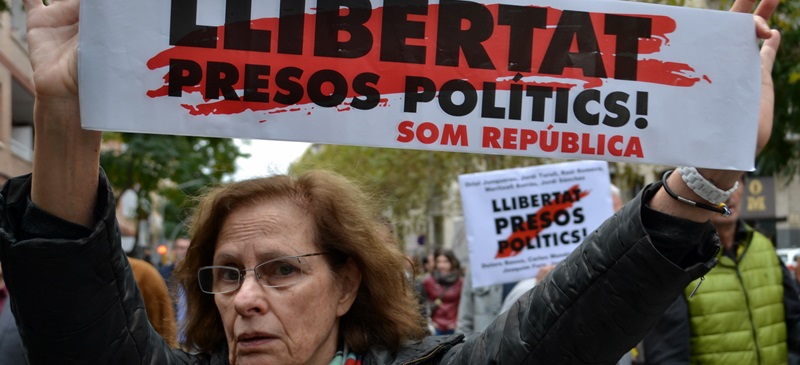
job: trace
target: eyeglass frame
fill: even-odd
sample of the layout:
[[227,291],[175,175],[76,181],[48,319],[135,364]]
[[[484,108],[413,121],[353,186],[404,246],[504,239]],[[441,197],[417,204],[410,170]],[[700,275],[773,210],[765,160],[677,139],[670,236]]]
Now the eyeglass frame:
[[[277,257],[260,263],[249,269],[241,269],[230,266],[217,265],[205,266],[199,268],[197,273],[198,277],[198,285],[200,288],[201,292],[208,294],[226,294],[236,291],[242,287],[247,271],[253,271],[257,282],[262,286],[274,288],[291,286],[295,284],[299,281],[283,285],[270,285],[266,284],[260,280],[261,276],[256,273],[256,269],[264,265],[278,260],[295,259],[299,261],[302,258],[330,254],[330,252],[317,252],[315,253],[311,253],[299,255],[294,255]],[[238,271],[239,275],[237,286],[233,289],[227,291],[217,292],[207,291],[203,289],[202,283],[201,272],[205,269],[213,269],[215,268],[224,268]],[[305,271],[300,267],[301,275],[305,275]]]

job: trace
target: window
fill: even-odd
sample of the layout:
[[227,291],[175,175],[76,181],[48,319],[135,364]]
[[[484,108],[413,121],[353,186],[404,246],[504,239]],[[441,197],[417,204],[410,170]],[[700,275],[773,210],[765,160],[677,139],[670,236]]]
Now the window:
[[24,11],[23,4],[22,0],[10,0],[11,28],[12,36],[24,45],[27,46],[26,20],[26,16]]
[[34,99],[32,94],[18,82],[12,78],[12,85],[11,90],[12,98],[11,102],[12,110],[11,151],[17,156],[27,161],[32,161],[33,153],[33,140],[34,136],[33,119],[33,109]]

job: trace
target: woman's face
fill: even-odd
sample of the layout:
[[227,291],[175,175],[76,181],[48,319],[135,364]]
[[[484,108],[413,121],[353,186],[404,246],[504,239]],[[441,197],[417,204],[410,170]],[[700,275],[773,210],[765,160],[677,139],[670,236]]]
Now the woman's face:
[[436,267],[439,272],[443,274],[447,274],[451,272],[452,270],[452,265],[447,256],[443,255],[440,255],[436,257]]
[[[353,287],[352,275],[345,273],[346,279],[336,279],[323,255],[301,258],[303,275],[299,282],[285,287],[264,287],[255,277],[252,270],[247,271],[239,289],[226,294],[214,294],[217,307],[221,316],[229,348],[229,356],[232,364],[328,364],[337,350],[338,319],[348,311],[354,300],[357,284]],[[212,265],[251,269],[261,263],[275,258],[321,252],[313,240],[313,229],[310,217],[295,205],[282,198],[239,208],[228,216],[219,234]]]

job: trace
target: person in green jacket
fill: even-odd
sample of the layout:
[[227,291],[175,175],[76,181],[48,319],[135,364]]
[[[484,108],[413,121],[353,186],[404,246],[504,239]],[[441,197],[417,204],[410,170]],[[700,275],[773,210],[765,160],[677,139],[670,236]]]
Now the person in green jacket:
[[644,360],[646,364],[725,364],[760,365],[789,364],[789,350],[800,351],[800,299],[793,277],[777,256],[771,241],[739,218],[743,189],[737,189],[727,202],[732,214],[727,217],[720,215],[711,216],[711,221],[719,233],[722,249],[718,254],[719,264],[701,279],[694,281],[667,311],[658,324],[644,339]]

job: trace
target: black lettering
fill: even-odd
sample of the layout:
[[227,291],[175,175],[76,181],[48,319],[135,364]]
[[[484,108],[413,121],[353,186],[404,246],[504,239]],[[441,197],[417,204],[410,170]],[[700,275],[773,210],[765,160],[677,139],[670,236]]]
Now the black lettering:
[[[287,67],[279,70],[274,79],[276,85],[279,89],[275,94],[273,101],[286,105],[294,105],[301,101],[305,93],[302,85],[299,80],[303,73],[302,69],[295,67]],[[279,90],[285,90],[288,93],[283,93]]]
[[569,88],[556,88],[556,111],[554,121],[556,123],[567,123],[569,116]]
[[593,89],[589,89],[581,92],[576,96],[573,107],[574,114],[577,120],[586,125],[599,125],[599,114],[595,114],[589,113],[587,106],[588,103],[593,101],[599,103],[600,101],[600,91]]
[[[469,67],[483,69],[495,69],[491,59],[481,43],[492,36],[494,20],[489,10],[483,5],[469,1],[453,0],[441,0],[439,7],[436,64],[444,66],[459,66],[460,51],[463,53]],[[470,24],[468,29],[461,29],[464,19]]]
[[404,102],[404,112],[408,112],[413,113],[417,111],[417,104],[420,102],[430,102],[436,97],[436,84],[430,79],[425,77],[407,76],[406,78]]
[[551,98],[554,90],[551,87],[531,85],[526,87],[526,96],[531,97],[532,103],[531,102],[532,114],[531,121],[539,122],[543,122],[545,117],[545,107],[546,99]]
[[508,242],[505,240],[500,240],[502,241],[498,241],[498,255],[507,249],[509,246]]
[[182,97],[182,88],[185,86],[196,86],[202,81],[203,71],[200,65],[194,61],[178,59],[170,59],[168,78],[168,95],[174,97]]
[[224,38],[224,49],[264,52],[270,52],[270,31],[264,30],[255,30],[250,28],[251,22],[251,16],[252,0],[226,0],[226,14]]
[[500,234],[502,230],[503,229],[508,227],[509,223],[509,221],[505,218],[496,218],[495,221],[496,234]]
[[612,92],[604,99],[604,105],[607,111],[616,115],[616,118],[606,114],[603,119],[603,124],[612,127],[620,127],[625,125],[630,119],[630,112],[625,104],[628,100],[629,96],[626,92]]
[[239,98],[235,91],[234,86],[238,80],[239,76],[238,70],[233,64],[222,62],[208,62],[207,67],[207,72],[206,89],[204,95],[206,99],[219,99],[220,90],[225,100],[234,100],[239,101]]
[[[326,69],[315,72],[308,80],[307,89],[308,95],[312,102],[323,107],[333,107],[342,103],[347,97],[348,86],[347,81],[341,74],[334,70]],[[325,83],[330,83],[333,87],[333,91],[327,95],[321,90]]]
[[482,118],[488,118],[503,119],[505,116],[505,109],[501,107],[495,106],[496,96],[496,83],[492,82],[483,82],[483,92],[481,114]]
[[523,85],[517,84],[510,84],[509,110],[509,114],[508,118],[514,120],[521,120],[522,107],[523,93]]
[[578,207],[573,210],[573,223],[578,224],[583,223],[585,219],[585,217],[583,213],[583,209],[582,207]]
[[[598,44],[589,13],[565,10],[562,14],[547,50],[543,58],[540,73],[556,75],[563,75],[564,68],[569,67],[582,69],[584,76],[605,78],[606,74]],[[573,40],[577,41],[578,52],[570,52]]]
[[354,97],[351,103],[351,106],[356,109],[363,110],[369,110],[377,106],[380,101],[380,92],[373,86],[378,84],[380,76],[374,73],[361,73],[354,78],[352,86],[355,93],[362,95],[366,98],[362,99]]
[[553,219],[556,224],[560,226],[563,226],[570,223],[570,215],[567,211],[562,209],[557,211],[556,212]]
[[534,214],[530,214],[526,215],[527,220],[527,224],[528,230],[533,230],[539,228],[539,223],[538,216],[535,212]]
[[523,226],[523,221],[522,217],[518,216],[512,216],[511,218],[511,222],[512,232],[524,231],[525,229]]
[[540,229],[541,228],[546,228],[550,226],[552,224],[553,220],[551,216],[551,212],[550,211],[546,211],[539,214]]
[[[446,113],[452,116],[463,116],[469,114],[476,107],[478,98],[476,90],[472,84],[465,80],[457,79],[446,81],[442,86],[438,98],[441,109]],[[453,94],[458,91],[464,95],[464,100],[460,105],[456,105],[453,99]]]
[[[373,38],[369,29],[364,24],[371,18],[372,6],[369,0],[319,0],[317,4],[317,11],[315,27],[314,54],[318,56],[345,58],[357,58],[365,55],[372,49]],[[346,41],[339,41],[340,32],[346,32],[350,38]],[[345,15],[341,15],[340,7],[347,7],[349,12]]]
[[513,251],[521,251],[526,245],[524,241],[522,239],[518,238],[514,238],[511,243],[511,247]]
[[416,64],[425,64],[426,50],[425,46],[406,44],[406,38],[419,39],[424,39],[425,22],[413,22],[408,20],[408,14],[421,15],[427,15],[428,9],[428,0],[385,0],[384,4],[381,37],[380,61],[398,62]]
[[304,35],[305,5],[305,0],[281,0],[280,7],[278,30],[278,40],[277,49],[278,53],[300,55],[302,52]]
[[269,102],[269,93],[259,91],[259,89],[268,89],[269,85],[269,79],[262,79],[261,76],[270,76],[270,66],[266,65],[245,64],[245,70],[243,101],[261,102]]
[[196,24],[197,12],[197,0],[172,0],[171,4],[170,29],[170,37],[169,44],[176,46],[207,48],[215,48],[217,43],[217,27],[211,26],[199,26]]
[[622,15],[610,14],[606,14],[605,19],[605,28],[604,32],[607,34],[613,34],[617,36],[615,56],[614,78],[625,80],[637,80],[638,52],[638,42],[639,38],[651,38],[652,19]]
[[533,32],[534,28],[539,28],[544,29],[547,25],[547,8],[540,7],[520,6],[499,4],[498,24],[503,25],[509,25],[510,29],[508,70],[512,71],[527,72],[531,71],[533,39]]

